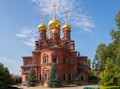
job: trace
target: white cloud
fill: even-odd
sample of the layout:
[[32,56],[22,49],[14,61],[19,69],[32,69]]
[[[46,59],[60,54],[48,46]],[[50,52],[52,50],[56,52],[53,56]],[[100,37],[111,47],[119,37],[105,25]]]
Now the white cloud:
[[[83,31],[92,32],[92,30],[90,29],[95,27],[93,21],[88,18],[89,17],[84,14],[80,14],[78,17],[82,19],[78,19],[76,18],[74,22],[75,23],[77,24],[76,25],[81,27],[81,28],[85,30]],[[77,21],[78,23],[76,23]]]
[[[80,31],[84,31],[88,33],[92,32],[92,30],[95,26],[93,21],[91,20],[89,16],[87,16],[84,12],[83,6],[84,6],[81,2],[81,0],[30,0],[37,5],[35,5],[37,8],[37,10],[44,11],[46,16],[49,18],[49,17],[53,17],[53,7],[52,7],[55,2],[57,6],[56,8],[57,18],[60,19],[61,23],[62,21],[64,25],[65,21],[65,13],[66,11],[69,12],[69,22],[72,27],[76,27],[80,29],[80,30],[77,31],[78,34]],[[17,37],[22,38],[23,38],[24,42],[23,40],[24,44],[25,44],[33,48],[34,46],[35,40],[37,36],[38,38],[38,33],[36,29],[35,30],[32,28],[22,28],[20,32],[21,33],[16,34]]]
[[24,44],[30,46],[30,47],[34,48],[34,46],[37,35],[38,36],[37,32],[38,33],[34,28],[30,29],[31,28],[22,28],[20,32],[20,33],[14,35],[20,38],[23,38],[24,42]]
[[21,34],[16,34],[17,37],[24,38],[28,36],[25,34],[19,33]]
[[26,41],[24,43],[29,46],[33,48],[34,48],[36,38],[35,40],[35,38],[31,38]]
[[59,0],[30,0],[35,3],[36,3],[38,8],[37,9],[46,12],[44,13],[50,17],[54,15],[52,15],[53,9],[53,7],[52,7],[55,2],[57,5],[57,17],[61,19],[61,20],[65,20],[66,19],[62,17],[65,17],[64,14],[67,10],[70,14],[69,15],[69,22],[74,26],[76,26],[87,32],[92,32],[92,28],[96,27],[95,26],[95,25],[91,19],[84,13],[83,4],[80,2],[83,0],[61,0],[63,1]]
[[24,38],[31,36],[31,35],[34,36],[36,35],[34,30],[27,28],[22,28],[20,33],[16,34],[17,37]]

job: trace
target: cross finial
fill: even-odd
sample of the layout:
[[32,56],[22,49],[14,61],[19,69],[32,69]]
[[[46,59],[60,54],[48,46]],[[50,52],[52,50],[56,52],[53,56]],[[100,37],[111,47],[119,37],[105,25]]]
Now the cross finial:
[[70,13],[66,12],[65,11],[66,19],[66,24],[68,24],[68,14]]
[[42,11],[40,12],[41,16],[41,22],[44,23],[44,11]]
[[55,20],[56,18],[56,3],[54,3],[53,5],[54,15]]

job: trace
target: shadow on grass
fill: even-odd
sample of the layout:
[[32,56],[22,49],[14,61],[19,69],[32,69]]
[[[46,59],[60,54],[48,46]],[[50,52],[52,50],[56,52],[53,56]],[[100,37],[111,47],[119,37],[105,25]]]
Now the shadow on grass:
[[20,88],[12,86],[0,86],[0,89],[23,89],[21,88]]

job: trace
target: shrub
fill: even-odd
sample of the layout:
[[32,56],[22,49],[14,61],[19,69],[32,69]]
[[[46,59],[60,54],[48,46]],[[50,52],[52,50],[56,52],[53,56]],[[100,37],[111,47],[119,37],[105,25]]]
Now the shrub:
[[100,89],[120,89],[120,87],[118,86],[101,86]]
[[91,76],[89,76],[89,81],[88,79],[89,83],[98,83],[99,79],[99,78],[93,75]]
[[84,87],[84,89],[94,89],[96,88],[88,87]]

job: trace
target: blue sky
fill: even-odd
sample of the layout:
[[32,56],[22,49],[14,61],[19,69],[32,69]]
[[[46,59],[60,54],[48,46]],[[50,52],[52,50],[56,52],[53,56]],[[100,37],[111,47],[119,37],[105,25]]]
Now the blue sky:
[[[37,28],[41,21],[40,16],[40,12],[44,10],[45,16],[44,20],[46,25],[48,24],[49,20],[51,20],[53,16],[52,11],[52,6],[54,2],[57,4],[57,19],[62,22],[61,23],[63,26],[65,22],[65,16],[64,14],[67,10],[69,13],[69,23],[72,27],[71,34],[71,38],[76,41],[75,42],[76,50],[80,52],[81,55],[87,56],[92,60],[94,57],[96,48],[100,43],[104,43],[107,44],[111,42],[111,38],[109,34],[111,28],[117,29],[116,25],[114,20],[115,16],[120,9],[120,0],[19,0],[0,0],[0,62],[2,62],[5,66],[9,68],[10,72],[15,74],[20,75],[20,67],[22,64],[22,57],[25,56],[31,56],[34,49],[34,40],[38,40],[39,34]],[[61,31],[61,37],[62,35],[62,29]]]

